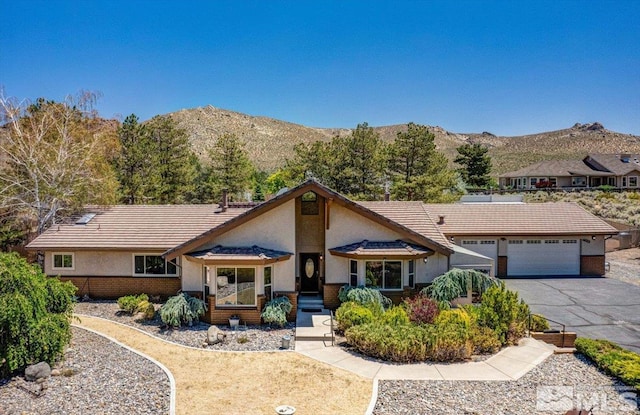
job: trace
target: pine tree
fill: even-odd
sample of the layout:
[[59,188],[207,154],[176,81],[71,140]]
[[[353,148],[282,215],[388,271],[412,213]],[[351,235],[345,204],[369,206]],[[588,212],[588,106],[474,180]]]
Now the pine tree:
[[491,159],[488,154],[488,148],[480,144],[465,144],[457,148],[459,155],[455,160],[455,163],[459,164],[463,167],[458,170],[466,184],[473,187],[485,187],[489,185],[491,181],[490,174],[492,167]]
[[222,189],[227,189],[230,194],[240,198],[244,197],[242,195],[249,187],[251,175],[254,169],[241,142],[234,134],[224,134],[217,139],[213,148],[208,152],[211,160],[211,175],[214,185],[214,191],[218,197]]

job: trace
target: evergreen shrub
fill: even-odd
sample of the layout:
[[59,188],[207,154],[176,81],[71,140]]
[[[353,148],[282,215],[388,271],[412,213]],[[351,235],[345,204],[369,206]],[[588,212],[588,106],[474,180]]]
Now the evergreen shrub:
[[286,318],[288,313],[292,311],[292,305],[289,300],[286,296],[273,298],[273,299],[266,303],[262,311],[261,317],[265,323],[273,324],[271,323],[278,324],[281,328],[286,324],[287,320]]
[[165,304],[160,308],[159,313],[162,321],[165,324],[172,327],[179,327],[184,324],[191,326],[194,322],[198,322],[200,317],[205,314],[207,307],[203,300],[193,297],[192,297],[185,293],[180,294],[169,298]]

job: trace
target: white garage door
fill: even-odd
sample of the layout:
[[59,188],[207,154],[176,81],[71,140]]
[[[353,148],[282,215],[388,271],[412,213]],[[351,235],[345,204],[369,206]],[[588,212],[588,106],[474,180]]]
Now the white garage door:
[[580,248],[578,239],[512,239],[508,241],[507,264],[507,272],[508,276],[542,276],[579,275],[580,271]]
[[497,262],[497,240],[487,239],[485,240],[462,240],[462,247],[470,250],[493,259],[495,265]]

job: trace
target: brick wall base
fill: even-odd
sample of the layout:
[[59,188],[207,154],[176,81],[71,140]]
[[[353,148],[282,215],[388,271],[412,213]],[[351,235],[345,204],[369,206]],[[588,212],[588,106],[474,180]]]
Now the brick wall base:
[[164,299],[177,294],[181,287],[181,278],[169,277],[95,277],[60,277],[60,281],[70,281],[78,288],[77,295],[80,296],[88,295],[92,298],[105,299],[115,299],[127,295],[146,293],[150,296],[159,296]]
[[[266,302],[266,298],[263,294],[257,297],[257,307],[216,307],[215,299],[215,295],[210,295],[207,299],[208,310],[203,318],[204,321],[210,324],[223,325],[229,324],[229,318],[234,315],[240,317],[240,324],[257,325],[262,324],[261,314]],[[287,316],[287,321],[292,322],[296,321],[297,309],[297,293],[293,292],[275,292],[273,297],[287,296],[292,304],[292,310]]]
[[563,348],[571,348],[575,347],[575,341],[577,337],[576,332],[555,333],[531,332],[531,337],[537,340]]
[[340,305],[340,301],[338,298],[338,293],[340,289],[345,283],[334,283],[332,284],[325,284],[323,291],[323,299],[324,305],[327,309],[336,310]]
[[580,274],[584,276],[601,276],[605,274],[605,255],[599,255],[597,256],[581,256],[580,261]]

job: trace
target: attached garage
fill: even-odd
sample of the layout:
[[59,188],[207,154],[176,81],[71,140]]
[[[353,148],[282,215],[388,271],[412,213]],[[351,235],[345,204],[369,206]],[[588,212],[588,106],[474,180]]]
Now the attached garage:
[[461,246],[465,248],[492,259],[496,262],[498,257],[497,240],[495,239],[463,239],[461,242]]
[[578,239],[564,239],[560,238],[554,239],[509,239],[507,251],[507,275],[511,277],[516,276],[551,276],[580,275],[580,244]]

